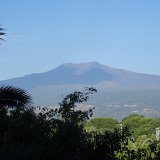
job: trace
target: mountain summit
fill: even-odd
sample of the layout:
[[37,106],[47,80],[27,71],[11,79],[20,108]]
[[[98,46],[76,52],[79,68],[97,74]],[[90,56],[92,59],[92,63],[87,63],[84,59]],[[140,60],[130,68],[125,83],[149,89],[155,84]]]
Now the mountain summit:
[[39,87],[46,86],[51,85],[49,86],[62,85],[97,85],[102,87],[103,88],[107,88],[107,87],[116,89],[134,89],[139,88],[137,89],[146,88],[160,88],[160,76],[146,74],[142,74],[129,71],[121,69],[117,69],[106,66],[101,64],[97,62],[90,62],[86,63],[81,63],[77,64],[71,63],[67,63],[63,64],[52,70],[42,73],[36,73],[24,76],[25,77],[20,77],[1,81],[1,84],[7,84],[16,86],[21,88],[28,89],[33,89]]

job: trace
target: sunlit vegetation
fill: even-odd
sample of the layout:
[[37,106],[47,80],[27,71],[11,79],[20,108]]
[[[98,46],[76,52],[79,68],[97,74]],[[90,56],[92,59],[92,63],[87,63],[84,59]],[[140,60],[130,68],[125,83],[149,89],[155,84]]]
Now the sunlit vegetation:
[[111,132],[115,130],[116,128],[120,128],[119,122],[115,119],[108,117],[100,117],[98,118],[94,118],[89,121],[85,124],[85,129],[88,131],[95,131],[103,133],[106,131],[111,131]]
[[145,117],[141,115],[132,114],[134,115],[131,115],[127,117],[122,120],[122,124],[125,126],[128,126],[130,128],[130,132],[131,131],[134,138],[137,138],[142,135],[148,135],[149,137],[153,134],[155,134],[155,128],[160,127],[160,118],[153,118]]
[[85,128],[88,132],[93,131],[95,131],[103,134],[107,131],[111,132],[118,128],[123,130],[123,128],[127,126],[129,128],[130,132],[130,136],[127,143],[122,147],[124,147],[122,152],[115,152],[116,154],[116,158],[118,159],[131,160],[148,160],[153,159],[158,160],[160,157],[160,144],[156,139],[156,135],[155,128],[160,126],[160,119],[158,118],[153,118],[145,117],[141,115],[134,114],[125,118],[121,121],[119,122],[116,120],[112,118],[105,117],[101,118],[96,118],[92,119],[86,123]]

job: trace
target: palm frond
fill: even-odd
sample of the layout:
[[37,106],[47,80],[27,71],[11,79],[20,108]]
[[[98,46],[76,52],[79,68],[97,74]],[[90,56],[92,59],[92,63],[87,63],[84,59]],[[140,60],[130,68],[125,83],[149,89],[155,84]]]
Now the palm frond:
[[32,98],[31,97],[25,90],[15,87],[11,86],[1,86],[0,89],[0,105],[1,107],[5,106],[12,107],[21,106],[25,106],[31,103]]

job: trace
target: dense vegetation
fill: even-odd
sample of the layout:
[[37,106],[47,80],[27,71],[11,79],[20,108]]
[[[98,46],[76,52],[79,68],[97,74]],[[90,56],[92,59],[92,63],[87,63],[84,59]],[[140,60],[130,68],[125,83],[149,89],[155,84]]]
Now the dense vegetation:
[[132,134],[132,136],[135,140],[136,139],[140,136],[145,135],[149,137],[151,137],[153,134],[155,138],[155,128],[160,127],[160,118],[152,118],[146,117],[142,115],[134,114],[133,114],[126,117],[121,121],[119,122],[115,119],[108,117],[100,117],[92,119],[85,124],[85,128],[88,130],[92,130],[97,131],[102,133],[103,132],[108,131],[112,131],[116,128],[122,128],[126,126],[127,126]]
[[117,128],[120,128],[119,122],[116,120],[112,118],[108,117],[98,117],[100,118],[96,118],[92,119],[85,124],[85,129],[89,131],[95,131],[103,133],[106,131],[114,131],[116,127]]
[[94,131],[102,133],[105,133],[105,131],[109,131],[113,132],[115,128],[119,128],[123,129],[126,125],[129,129],[131,135],[127,145],[126,144],[125,148],[122,153],[117,153],[117,157],[118,155],[120,159],[127,159],[125,160],[132,159],[156,159],[158,156],[160,159],[159,154],[159,142],[156,141],[156,132],[155,128],[160,127],[160,118],[153,118],[145,117],[141,115],[134,114],[127,117],[126,117],[120,122],[112,118],[105,117],[101,118],[96,118],[92,119],[85,124],[85,127],[87,131]]
[[[126,118],[120,123],[123,123],[123,128],[118,122],[118,121],[111,118],[99,118],[88,120],[92,117],[93,111],[92,109],[85,111],[81,111],[77,109],[77,104],[87,101],[90,95],[97,91],[95,88],[87,88],[82,92],[75,91],[64,98],[57,109],[44,108],[32,106],[32,100],[29,94],[25,91],[21,89],[9,86],[5,87],[3,85],[0,89],[0,159],[9,160],[15,159],[20,160],[44,159],[51,160],[49,159],[63,160],[61,159],[76,160],[144,160],[142,159],[148,160],[152,159],[157,160],[159,159],[160,151],[159,143],[155,141],[155,139],[150,136],[153,132],[153,128],[159,125],[159,119],[148,119],[142,116],[133,115]],[[144,132],[139,131],[135,133],[135,129],[141,130],[140,126],[142,123],[144,128],[149,124],[148,129]],[[128,125],[131,129],[131,133],[127,127]]]
[[138,115],[135,114],[131,115],[127,117],[122,120],[122,124],[129,127],[131,132],[133,133],[132,135],[136,140],[139,136],[146,135],[148,136],[151,137],[153,133],[155,136],[155,128],[160,127],[160,118],[153,118],[145,117],[141,115]]
[[129,133],[126,131],[122,132],[119,130],[115,130],[113,133],[107,132],[105,134],[101,134],[96,132],[86,132],[84,129],[84,124],[92,115],[92,109],[83,112],[79,110],[76,110],[76,104],[84,102],[88,99],[90,94],[96,93],[96,89],[92,88],[86,88],[84,92],[80,92],[76,91],[66,96],[60,104],[59,102],[59,108],[55,109],[55,110],[47,108],[33,107],[31,105],[31,97],[23,90],[8,86],[3,88],[3,85],[0,89],[0,102],[1,106],[0,111],[0,119],[1,117],[0,126],[0,159],[80,159],[84,160],[91,159],[103,159],[107,158],[110,159],[114,159],[115,155],[114,152],[122,149],[121,144],[126,143]]

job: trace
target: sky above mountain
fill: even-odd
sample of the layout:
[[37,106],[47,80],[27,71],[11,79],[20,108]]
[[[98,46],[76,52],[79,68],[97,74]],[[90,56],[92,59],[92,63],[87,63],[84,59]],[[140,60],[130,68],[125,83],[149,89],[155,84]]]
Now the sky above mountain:
[[152,1],[148,0],[136,0],[132,1],[124,0],[119,1],[115,0],[110,1],[108,0],[51,0],[44,1],[36,0],[26,0],[28,1],[16,0],[12,1],[8,0],[1,0],[0,19],[1,26],[6,29],[7,35],[5,42],[1,42],[0,49],[0,80],[21,76],[31,73],[38,72],[43,72],[52,69],[61,64],[67,62],[72,62],[76,63],[93,61],[97,61],[105,65],[117,68],[121,68],[137,72],[160,75],[160,44],[160,23],[159,19],[160,15],[160,1],[156,0]]

